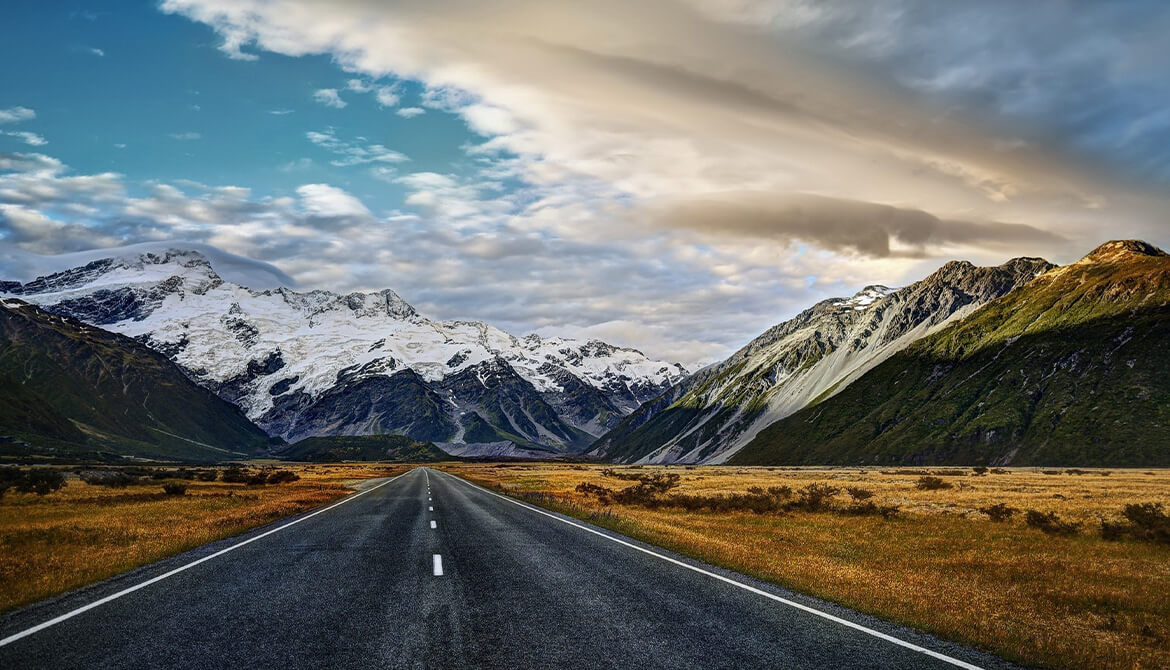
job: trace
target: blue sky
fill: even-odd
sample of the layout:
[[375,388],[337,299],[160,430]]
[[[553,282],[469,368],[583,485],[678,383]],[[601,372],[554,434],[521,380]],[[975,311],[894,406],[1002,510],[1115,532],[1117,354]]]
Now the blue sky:
[[1106,239],[1132,236],[1170,245],[1170,78],[1166,78],[1170,8],[1165,2],[1045,0],[941,5],[933,0],[825,0],[627,0],[596,5],[566,0],[347,0],[161,0],[157,2],[21,3],[6,8],[0,31],[0,116],[0,274],[15,275],[25,258],[147,242],[199,243],[274,265],[303,289],[395,289],[428,316],[484,319],[512,331],[602,338],[693,364],[722,357],[774,323],[827,296],[848,295],[871,283],[908,284],[954,257],[995,264],[1021,254],[1069,262]]

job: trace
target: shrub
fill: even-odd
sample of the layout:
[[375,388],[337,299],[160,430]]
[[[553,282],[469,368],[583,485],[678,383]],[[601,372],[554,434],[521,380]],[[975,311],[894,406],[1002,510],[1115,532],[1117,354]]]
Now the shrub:
[[278,484],[297,481],[301,478],[296,473],[290,470],[278,470],[268,475],[268,483],[273,484]]
[[0,471],[0,498],[10,488],[23,493],[32,493],[43,496],[60,489],[65,485],[65,475],[58,470],[41,468],[30,468],[26,470],[4,466]]
[[874,495],[873,491],[859,487],[846,487],[847,492],[854,502],[859,502],[867,500],[873,497]]
[[1161,543],[1170,543],[1170,517],[1164,512],[1162,503],[1143,503],[1139,504],[1127,504],[1123,511],[1123,515],[1130,524],[1129,532],[1139,539]]
[[840,492],[840,488],[824,483],[815,483],[815,482],[803,488],[798,492],[799,496],[794,505],[809,511],[819,511],[828,507],[832,499]]
[[986,475],[988,472],[988,468],[983,466],[973,467],[973,473],[978,476],[979,475]]
[[993,474],[1008,474],[1009,472],[1008,470],[1000,468],[994,468],[989,471]]
[[238,466],[231,466],[222,472],[222,481],[226,483],[247,483],[252,475]]
[[188,487],[186,483],[175,481],[171,481],[163,484],[162,488],[165,493],[170,496],[180,496],[185,495]]
[[987,515],[992,522],[1003,522],[1007,521],[1020,511],[1016,508],[1011,507],[1003,503],[995,503],[997,504],[979,508],[980,512]]
[[89,470],[79,473],[80,479],[90,485],[104,486],[116,488],[123,488],[133,484],[137,484],[139,480],[137,476],[128,473],[124,471],[106,470]]
[[198,471],[195,476],[199,481],[208,482],[213,482],[217,480],[219,475],[218,470],[212,469]]
[[921,476],[916,483],[916,487],[920,490],[939,490],[952,488],[952,485],[938,477],[930,476]]
[[264,485],[268,482],[269,476],[267,472],[259,471],[246,478],[246,484],[250,486],[260,486]]
[[1028,510],[1025,515],[1025,522],[1030,527],[1038,529],[1047,534],[1062,535],[1072,535],[1076,533],[1081,524],[1076,522],[1063,521],[1053,512],[1044,513],[1034,510]]
[[881,505],[875,504],[871,499],[864,502],[855,502],[851,504],[842,511],[845,514],[862,516],[867,515],[876,515],[881,516],[886,519],[891,519],[896,518],[901,509],[896,505]]
[[1129,529],[1125,524],[1112,522],[1105,519],[1100,519],[1101,527],[1100,531],[1102,538],[1109,541],[1116,541],[1122,539],[1127,533]]

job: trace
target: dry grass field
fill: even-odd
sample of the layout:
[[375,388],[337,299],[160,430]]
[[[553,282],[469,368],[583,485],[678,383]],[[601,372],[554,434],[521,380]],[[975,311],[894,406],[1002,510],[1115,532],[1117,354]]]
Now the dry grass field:
[[162,484],[177,481],[144,479],[141,483],[116,488],[85,483],[72,473],[62,489],[44,496],[9,492],[0,499],[0,612],[66,591],[308,509],[343,496],[357,480],[401,474],[407,467],[372,465],[316,465],[280,466],[280,470],[292,470],[301,477],[298,481],[264,485],[240,483],[181,481],[188,486],[184,495],[167,495]]
[[[1101,537],[1101,520],[1123,523],[1121,509],[1132,503],[1170,503],[1170,471],[1082,471],[1017,469],[975,475],[971,469],[928,468],[947,488],[928,490],[917,488],[923,473],[916,470],[692,467],[615,467],[538,464],[463,464],[442,466],[452,473],[663,547],[897,622],[904,623],[1035,666],[1067,668],[1170,668],[1170,546],[1131,537],[1109,542]],[[617,491],[639,484],[629,476],[679,474],[678,488],[631,502],[613,500],[615,494],[577,489],[584,482]],[[817,482],[840,488],[821,511],[808,511],[801,490]],[[895,506],[899,509],[892,520],[875,513],[846,513],[855,504],[846,487],[872,492],[873,511]],[[1025,523],[1026,511],[1057,515],[1047,532]],[[980,510],[999,503],[1021,511],[996,523]],[[645,503],[680,493],[691,509]],[[779,507],[758,513],[731,509],[750,504]],[[702,501],[721,495],[723,509],[713,510]],[[1080,527],[1060,529],[1066,521]]]

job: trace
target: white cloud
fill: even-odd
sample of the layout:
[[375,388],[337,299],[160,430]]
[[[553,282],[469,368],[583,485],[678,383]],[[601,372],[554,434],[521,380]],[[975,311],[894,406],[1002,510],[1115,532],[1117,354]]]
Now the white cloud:
[[290,109],[279,109],[275,110],[271,110],[267,113],[274,115],[286,115],[294,113],[294,110]]
[[326,217],[371,217],[370,211],[358,199],[341,189],[325,184],[307,184],[298,188],[297,192],[301,199],[302,206],[312,215]]
[[306,133],[306,137],[314,144],[323,148],[341,157],[330,161],[333,166],[341,167],[377,163],[399,163],[409,161],[408,157],[401,153],[388,148],[380,144],[369,144],[365,145],[341,140],[337,138],[333,130],[329,129],[324,132],[310,131]]
[[35,111],[25,107],[17,106],[4,109],[0,109],[0,124],[7,123],[15,123],[35,119],[36,115]]
[[383,107],[394,107],[399,103],[400,99],[393,87],[381,87],[377,89],[375,96],[379,105]]
[[340,96],[337,89],[327,88],[325,89],[320,89],[314,92],[313,97],[316,101],[327,106],[340,109],[346,107],[347,103]]
[[197,132],[188,131],[186,132],[172,133],[168,135],[173,139],[181,141],[192,141],[201,139],[201,134]]
[[103,57],[106,55],[103,49],[92,47],[90,47],[85,50],[91,54],[99,57]]
[[425,109],[418,107],[405,107],[397,110],[395,113],[400,116],[406,118],[413,118],[425,113]]
[[32,146],[42,146],[48,144],[47,140],[38,134],[26,131],[2,131],[0,134],[17,138],[26,144]]
[[372,86],[361,79],[349,79],[346,86],[348,90],[360,93],[366,93],[372,91]]

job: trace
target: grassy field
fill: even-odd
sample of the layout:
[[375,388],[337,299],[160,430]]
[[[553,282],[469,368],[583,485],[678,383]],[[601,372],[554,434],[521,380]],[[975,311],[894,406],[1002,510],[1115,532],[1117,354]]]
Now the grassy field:
[[300,480],[274,485],[190,481],[185,495],[166,495],[161,487],[166,481],[146,479],[141,483],[118,488],[87,484],[71,474],[64,488],[44,496],[9,492],[0,499],[0,612],[88,584],[325,503],[345,495],[358,480],[395,475],[408,469],[403,466],[361,465],[339,465],[279,466],[298,473]]
[[[1101,518],[1121,523],[1121,510],[1129,503],[1170,502],[1170,471],[1118,470],[1113,472],[1015,469],[975,475],[971,469],[929,468],[929,472],[913,470],[692,467],[618,467],[536,464],[444,464],[445,470],[660,546],[893,621],[903,623],[1031,665],[1064,668],[1170,668],[1170,546],[1131,538],[1111,542],[1101,538]],[[694,509],[619,501],[577,488],[585,482],[617,491],[639,483],[625,478],[659,473],[680,475],[678,488],[645,499],[659,499],[678,494]],[[876,508],[897,506],[895,518],[845,512],[853,503],[846,486],[869,491]],[[800,491],[815,482],[842,489],[821,512],[806,511]],[[1081,525],[1071,534],[1046,533],[1024,522],[1025,512],[1054,513],[1059,521]],[[700,509],[703,500],[722,495],[725,508],[764,501],[782,508],[764,512]],[[1020,511],[1004,522],[994,522],[978,509],[1000,503]],[[950,488],[924,490],[917,487],[924,472]]]

